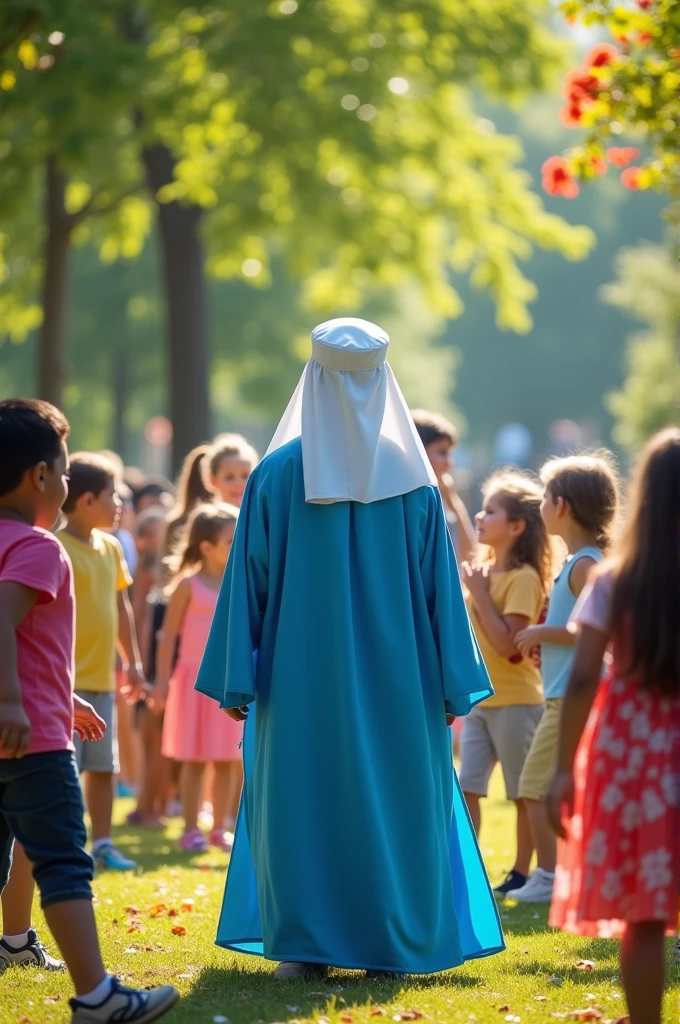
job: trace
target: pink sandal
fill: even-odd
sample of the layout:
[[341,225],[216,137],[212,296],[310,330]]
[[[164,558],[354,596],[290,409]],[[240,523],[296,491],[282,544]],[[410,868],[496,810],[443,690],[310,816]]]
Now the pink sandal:
[[221,829],[213,829],[209,837],[210,845],[230,854],[233,848],[234,837],[231,832]]
[[185,852],[202,853],[207,852],[209,848],[208,843],[203,833],[200,829],[197,828],[192,830],[185,832],[180,839],[180,848]]

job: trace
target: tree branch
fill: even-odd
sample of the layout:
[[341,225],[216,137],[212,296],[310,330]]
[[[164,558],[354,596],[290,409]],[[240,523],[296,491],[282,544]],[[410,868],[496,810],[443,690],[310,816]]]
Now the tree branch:
[[0,40],[0,55],[6,50],[15,42],[23,38],[33,27],[40,19],[39,11],[33,10],[28,12],[24,18],[11,33]]
[[107,189],[100,189],[94,193],[81,209],[74,213],[69,215],[69,226],[71,231],[90,216],[106,214],[114,209],[125,199],[140,192],[145,186],[144,180],[140,180],[133,186],[126,189],[109,201],[100,206],[97,206],[97,199],[106,193]]

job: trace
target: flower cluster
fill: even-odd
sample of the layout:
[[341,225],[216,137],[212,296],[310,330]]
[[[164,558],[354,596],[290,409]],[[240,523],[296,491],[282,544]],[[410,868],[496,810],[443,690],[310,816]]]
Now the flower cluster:
[[[580,67],[568,73],[563,84],[564,105],[559,116],[566,125],[585,131],[584,142],[563,154],[552,157],[543,164],[543,189],[551,195],[573,198],[579,194],[580,184],[605,173],[610,166],[619,169],[622,185],[633,190],[653,188],[676,199],[680,194],[680,6],[677,0],[636,0],[635,5],[623,6],[616,0],[563,0],[562,11],[570,24],[582,19],[587,27],[599,26],[608,29],[615,42],[599,44],[588,51]],[[626,134],[642,138],[644,154],[637,147],[615,145]],[[666,212],[669,219],[680,219],[680,202]]]

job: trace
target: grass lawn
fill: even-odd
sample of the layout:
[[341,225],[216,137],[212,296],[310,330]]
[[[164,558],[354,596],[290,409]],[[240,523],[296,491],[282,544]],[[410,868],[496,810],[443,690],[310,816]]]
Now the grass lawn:
[[[365,1024],[382,1015],[393,1021],[417,1019],[416,1014],[434,1022],[549,1022],[594,1005],[605,1020],[614,1021],[626,1011],[618,971],[616,942],[581,939],[547,930],[547,909],[507,905],[501,909],[508,947],[507,952],[437,976],[399,982],[368,983],[358,974],[334,971],[327,981],[310,985],[276,983],[271,976],[274,965],[260,959],[228,953],[213,946],[228,857],[214,852],[197,858],[177,851],[178,822],[165,834],[141,834],[123,826],[116,829],[116,840],[123,851],[137,859],[144,871],[138,876],[103,875],[95,883],[97,917],[107,966],[130,984],[148,986],[171,981],[180,988],[183,999],[166,1019],[173,1024],[263,1024],[305,1022],[316,1024]],[[0,976],[0,1024],[65,1024],[70,1018],[67,1002],[72,990],[66,976],[14,969]],[[510,809],[502,800],[497,779],[493,796],[486,804],[482,846],[492,881],[496,881],[510,864],[513,825]],[[677,976],[667,995],[664,1022],[678,1024],[680,991]],[[49,938],[39,911],[35,920],[45,939]],[[580,960],[593,961],[592,969],[578,968]],[[118,804],[119,821],[130,805]]]

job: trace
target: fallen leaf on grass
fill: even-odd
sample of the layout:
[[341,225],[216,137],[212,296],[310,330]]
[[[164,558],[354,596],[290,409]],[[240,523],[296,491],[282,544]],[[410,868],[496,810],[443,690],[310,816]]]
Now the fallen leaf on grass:
[[129,905],[124,907],[124,911],[128,916],[132,916],[134,917],[139,916],[141,912],[139,908],[133,905]]
[[417,1010],[410,1010],[394,1015],[392,1019],[397,1022],[404,1021],[413,1021],[422,1019],[425,1015],[423,1013]]
[[353,1020],[354,1020],[353,1016],[349,1014],[345,1014],[339,1018],[342,1023],[343,1021],[343,1024],[352,1024]]
[[62,996],[58,994],[56,995],[48,996],[44,998],[43,1002],[47,1005],[56,1003],[62,1000]]
[[595,969],[595,963],[589,960],[581,960],[576,964],[577,969],[591,971]]
[[504,1005],[499,1007],[498,1008],[498,1012],[501,1013],[507,1013],[510,1009],[509,1005]]
[[185,912],[193,912],[195,905],[195,900],[192,898],[183,898],[181,905],[181,909]]
[[546,1002],[548,998],[543,995],[538,995],[534,997],[536,1002],[537,1001],[542,1002]]
[[168,917],[172,918],[178,916],[178,912],[176,908],[174,907],[170,907],[167,912]]
[[186,935],[187,930],[184,926],[180,925],[176,925],[172,928],[171,932],[173,935],[182,936]]
[[165,914],[167,910],[167,906],[164,902],[160,902],[155,904],[149,908],[149,915],[154,918],[161,916]]
[[630,1024],[630,1019],[629,1015],[625,1015],[619,1017],[613,1021],[613,1024]]
[[138,933],[142,931],[142,925],[140,921],[136,920],[132,920],[127,930],[128,933]]
[[598,1021],[602,1019],[602,1013],[593,1006],[587,1008],[570,1012],[569,1017],[574,1020],[581,1021]]
[[376,1006],[371,1010],[370,1015],[372,1017],[382,1016],[386,1016],[387,1011],[383,1007]]

